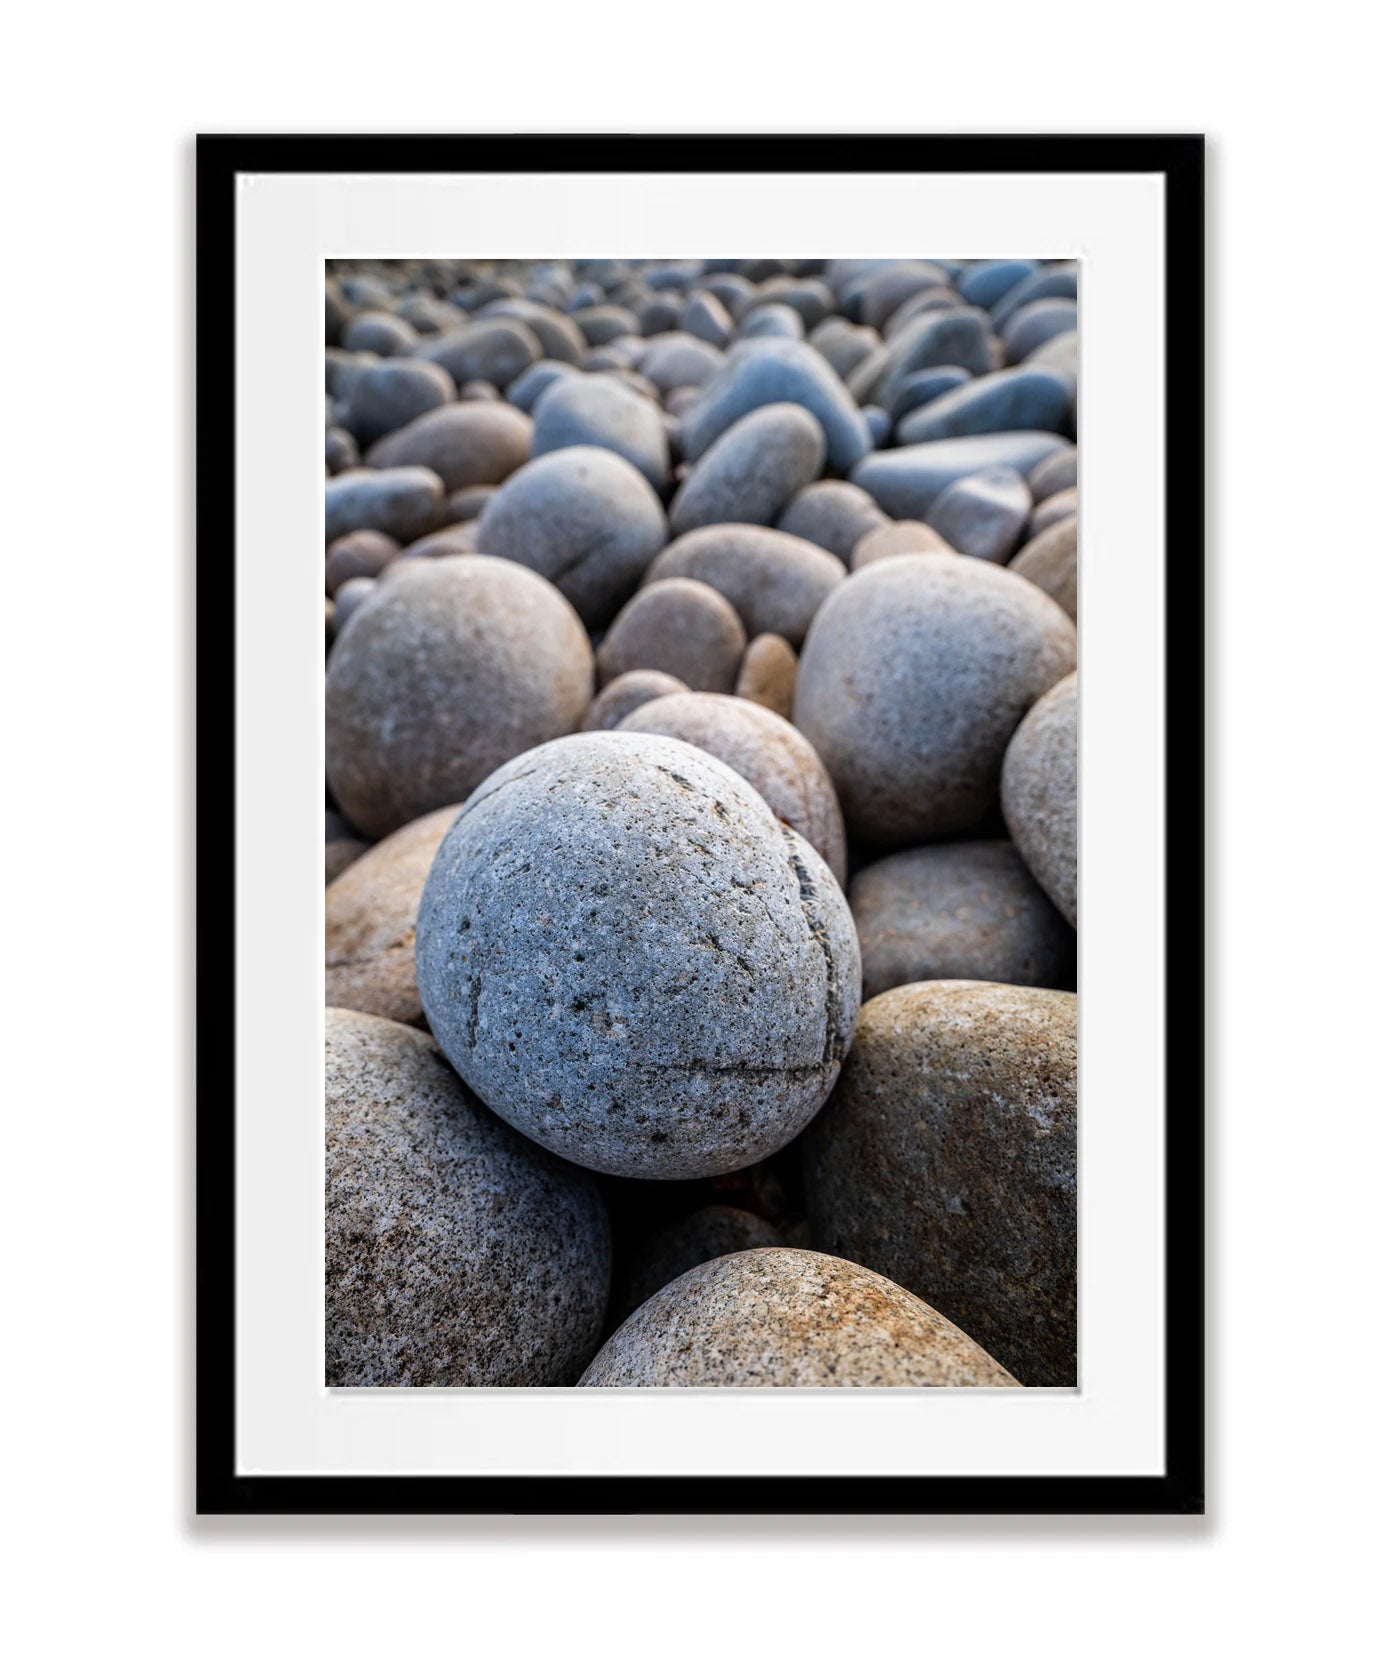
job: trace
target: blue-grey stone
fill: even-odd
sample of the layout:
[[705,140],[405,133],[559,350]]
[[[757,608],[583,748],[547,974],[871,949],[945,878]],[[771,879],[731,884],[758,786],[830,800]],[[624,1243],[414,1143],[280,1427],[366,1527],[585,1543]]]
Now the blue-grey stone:
[[1072,300],[1046,298],[1024,305],[1007,321],[1003,335],[1006,357],[1009,363],[1019,363],[1059,335],[1077,330],[1077,303]]
[[690,296],[680,320],[681,330],[686,331],[703,341],[721,349],[727,345],[732,335],[734,324],[729,312],[717,296],[707,291],[699,291]]
[[826,452],[825,434],[815,415],[793,403],[774,403],[752,411],[725,430],[695,464],[669,509],[672,532],[679,534],[701,526],[728,523],[771,524],[794,496],[820,475]]
[[952,437],[1031,429],[1054,431],[1064,426],[1069,412],[1070,394],[1061,378],[1048,369],[1019,368],[990,373],[949,391],[909,413],[899,422],[897,433],[900,444],[911,444]]
[[1065,447],[1063,437],[1049,432],[1021,431],[948,439],[893,448],[868,455],[849,474],[851,482],[867,491],[891,518],[920,519],[940,493],[958,479],[987,468],[1007,466],[1024,476],[1041,460]]
[[890,341],[877,377],[863,396],[885,407],[908,376],[925,368],[957,366],[976,376],[992,370],[991,342],[986,315],[982,311],[967,307],[937,311],[917,317]]
[[967,383],[971,376],[965,368],[938,367],[923,369],[902,380],[891,396],[889,410],[892,420],[896,423],[913,410],[919,408],[952,390]]
[[820,422],[826,435],[828,464],[833,471],[844,474],[870,450],[869,428],[849,393],[825,359],[806,344],[777,340],[754,340],[733,345],[723,365],[682,420],[682,432],[687,458],[696,461],[728,427],[754,409],[778,402],[793,402],[808,409]]
[[887,518],[868,493],[847,482],[827,479],[799,491],[777,522],[781,530],[815,544],[848,565],[858,541],[871,530],[888,524]]
[[459,386],[476,379],[484,380],[504,390],[530,365],[542,357],[542,347],[532,331],[521,322],[503,317],[476,322],[435,339],[422,341],[418,354],[444,368]]
[[1078,276],[1078,263],[1071,262],[1043,265],[1004,293],[991,312],[993,329],[1000,333],[1017,309],[1028,303],[1047,298],[1077,298]]
[[381,472],[357,467],[342,473],[325,484],[325,539],[328,544],[352,531],[379,531],[401,543],[410,542],[442,524],[445,490],[439,475],[423,467],[405,467]]
[[831,553],[790,533],[752,525],[727,524],[702,527],[677,538],[657,556],[646,574],[648,583],[660,578],[689,577],[708,584],[727,598],[738,612],[750,637],[770,632],[799,647],[819,606],[847,575],[844,566]]
[[590,628],[606,625],[637,586],[646,567],[667,541],[666,515],[654,490],[637,468],[614,452],[593,446],[574,446],[534,459],[514,474],[497,492],[482,515],[477,534],[478,552],[520,561],[555,583]]
[[946,540],[956,553],[998,564],[1006,563],[1017,547],[1032,506],[1029,489],[1021,475],[1008,467],[995,467],[960,479],[940,493],[925,516],[929,525]]
[[989,259],[967,265],[958,276],[957,288],[968,303],[990,311],[1010,290],[1034,273],[1037,265],[1028,259]]
[[772,338],[803,340],[805,333],[804,325],[798,312],[785,303],[770,301],[748,311],[743,317],[736,330],[737,340]]
[[535,363],[508,387],[506,394],[507,402],[529,415],[540,397],[560,376],[575,371],[569,363],[546,359]]
[[724,357],[717,348],[686,331],[649,341],[639,364],[639,370],[665,395],[678,388],[698,388],[706,385],[724,363]]
[[477,790],[442,843],[422,894],[416,936],[418,989],[436,1041],[468,1086],[501,1118],[564,1159],[622,1176],[655,1179],[703,1178],[739,1169],[773,1154],[804,1127],[828,1095],[855,1029],[861,983],[855,930],[837,884],[812,847],[778,821],[752,786],[716,759],[680,741],[619,730],[560,739],[515,760]]
[[947,270],[931,263],[900,259],[871,279],[861,293],[859,311],[861,321],[878,329],[883,327],[893,313],[909,298],[932,287],[947,284]]
[[409,323],[386,311],[372,310],[356,316],[343,330],[340,342],[346,350],[372,353],[381,356],[407,356],[417,353],[419,335]]
[[544,358],[574,366],[580,364],[587,348],[584,338],[574,320],[560,310],[525,299],[505,299],[489,305],[479,313],[477,320],[505,317],[518,320],[528,328],[539,342]]
[[639,334],[639,323],[635,312],[612,304],[579,310],[573,318],[588,345],[595,348],[623,336]]
[[877,450],[883,448],[890,439],[892,428],[891,417],[885,409],[872,405],[868,405],[861,409],[870,432],[872,447]]
[[1039,463],[1026,477],[1034,499],[1037,503],[1068,488],[1077,486],[1077,447],[1069,443],[1058,452]]
[[532,430],[530,421],[511,405],[497,402],[455,402],[434,409],[375,443],[366,458],[375,469],[416,466],[428,467],[441,478],[447,491],[500,483],[529,459]]
[[657,405],[612,375],[577,373],[551,384],[534,406],[532,452],[535,458],[577,445],[592,445],[613,451],[638,469],[656,491],[664,491],[670,480],[669,448],[661,413]]

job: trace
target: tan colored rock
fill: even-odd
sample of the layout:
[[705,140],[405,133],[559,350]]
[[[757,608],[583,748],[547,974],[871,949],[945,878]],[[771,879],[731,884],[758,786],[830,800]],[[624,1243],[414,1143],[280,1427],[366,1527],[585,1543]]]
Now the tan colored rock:
[[754,638],[747,648],[736,680],[735,691],[739,697],[764,706],[790,722],[797,671],[797,656],[789,643],[780,635],[765,633]]

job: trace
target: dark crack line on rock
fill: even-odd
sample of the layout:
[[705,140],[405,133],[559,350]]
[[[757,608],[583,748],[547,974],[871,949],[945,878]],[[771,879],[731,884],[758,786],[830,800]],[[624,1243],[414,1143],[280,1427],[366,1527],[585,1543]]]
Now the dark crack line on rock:
[[816,905],[816,888],[806,868],[797,854],[791,833],[784,827],[783,833],[790,864],[798,882],[800,903],[811,933],[821,948],[826,970],[826,1011],[823,1062],[828,1066],[836,1059],[840,1010],[840,998],[837,975],[829,935]]

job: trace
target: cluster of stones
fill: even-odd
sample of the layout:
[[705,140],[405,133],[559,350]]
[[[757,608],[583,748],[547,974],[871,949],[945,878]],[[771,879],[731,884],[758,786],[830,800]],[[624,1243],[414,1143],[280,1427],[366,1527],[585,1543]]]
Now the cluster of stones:
[[737,261],[333,264],[326,283],[326,1381],[339,1385],[1061,1386],[1076,1382],[1077,270],[1063,261]]

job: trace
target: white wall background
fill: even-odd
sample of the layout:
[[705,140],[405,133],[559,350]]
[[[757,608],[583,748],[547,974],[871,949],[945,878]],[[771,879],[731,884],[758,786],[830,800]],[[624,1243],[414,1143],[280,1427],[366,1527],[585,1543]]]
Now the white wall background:
[[[488,1675],[583,1672],[878,1674],[982,1668],[1080,1676],[1346,1672],[1388,1637],[1384,1545],[1393,1531],[1396,927],[1396,222],[1383,177],[1394,167],[1390,65],[1374,9],[1342,0],[1318,20],[1266,18],[1250,5],[1185,0],[1165,12],[1066,1],[957,11],[694,12],[624,2],[593,13],[470,7],[297,9],[250,0],[231,14],[154,5],[26,14],[11,29],[3,360],[5,717],[13,743],[6,794],[9,1072],[4,1138],[9,1577],[22,1674],[412,1672],[431,1663]],[[1204,130],[1211,138],[1212,1065],[1212,1514],[1207,1520],[193,1523],[188,1478],[187,824],[191,145],[195,130],[597,129]]]

